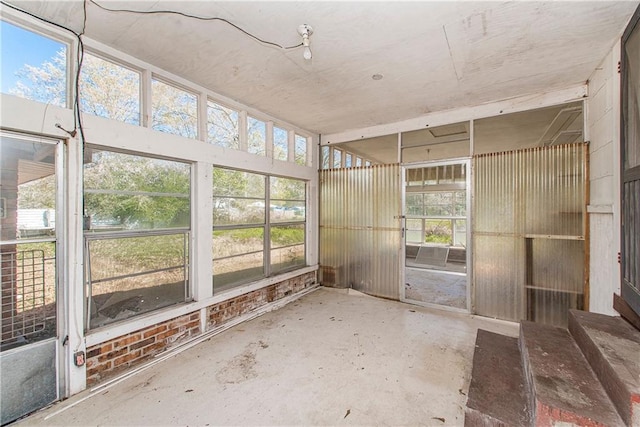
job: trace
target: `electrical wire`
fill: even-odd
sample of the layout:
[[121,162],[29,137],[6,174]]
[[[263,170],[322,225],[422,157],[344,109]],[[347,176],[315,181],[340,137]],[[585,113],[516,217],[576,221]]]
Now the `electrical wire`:
[[203,17],[178,11],[168,10],[158,10],[144,11],[128,9],[115,9],[106,7],[101,5],[94,0],[88,0],[93,4],[103,10],[111,12],[119,12],[139,14],[172,14],[194,19],[205,21],[219,21],[227,24],[239,31],[261,43],[279,48],[285,50],[294,49],[303,46],[302,42],[296,45],[284,46],[277,43],[268,41],[260,38],[228,20],[220,17]]

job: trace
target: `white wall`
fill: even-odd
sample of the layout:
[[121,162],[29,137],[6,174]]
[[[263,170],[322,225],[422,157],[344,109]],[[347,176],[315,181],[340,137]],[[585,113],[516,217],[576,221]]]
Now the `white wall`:
[[619,165],[620,75],[618,71],[618,62],[620,58],[620,44],[619,41],[590,77],[588,85],[589,95],[587,102],[586,127],[590,148],[590,203],[588,207],[590,214],[590,263],[589,267],[590,289],[589,311],[612,315],[617,315],[613,308],[613,292],[620,294],[620,273],[617,258],[620,240],[619,215]]

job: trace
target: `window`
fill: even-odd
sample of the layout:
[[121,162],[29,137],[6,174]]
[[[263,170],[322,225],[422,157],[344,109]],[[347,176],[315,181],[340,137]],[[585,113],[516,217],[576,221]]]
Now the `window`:
[[88,290],[87,301],[88,327],[94,328],[189,300],[188,273],[188,250],[190,219],[190,166],[178,162],[88,148],[92,161],[84,165],[85,253],[85,278]]
[[330,161],[330,147],[328,146],[322,146],[321,151],[321,169],[329,169]]
[[197,96],[193,94],[153,78],[152,83],[152,128],[159,131],[191,138],[197,138]]
[[249,281],[264,277],[264,243],[266,215],[265,211],[266,189],[265,176],[256,174],[214,167],[213,174],[213,276],[214,293],[229,288],[238,283]]
[[40,102],[65,107],[67,98],[67,45],[0,20],[1,46],[1,92]]
[[306,213],[305,208],[306,204],[305,181],[282,178],[270,177],[270,253],[271,272],[274,273],[294,267],[305,265],[305,223]]
[[276,159],[286,161],[288,160],[288,132],[284,129],[274,126],[273,131],[273,138],[274,150],[273,157]]
[[307,138],[299,135],[295,135],[295,145],[294,149],[295,157],[295,163],[302,165],[306,165],[307,157]]
[[135,125],[140,125],[140,74],[137,72],[85,52],[80,79],[80,96],[81,108],[83,112]]
[[227,148],[239,149],[239,127],[238,112],[208,100],[207,107],[208,142],[212,144]]
[[251,117],[248,117],[248,131],[247,135],[248,139],[248,152],[254,154],[265,156],[266,154],[266,123]]
[[358,157],[356,157],[355,166],[357,167],[361,167],[362,165],[362,158]]
[[352,156],[350,153],[346,153],[345,160],[345,167],[348,168],[352,167]]
[[213,172],[213,285],[215,293],[290,269],[305,265],[306,186],[305,181],[267,176],[246,172],[214,167]]
[[342,151],[334,148],[333,151],[333,168],[341,168],[342,166]]

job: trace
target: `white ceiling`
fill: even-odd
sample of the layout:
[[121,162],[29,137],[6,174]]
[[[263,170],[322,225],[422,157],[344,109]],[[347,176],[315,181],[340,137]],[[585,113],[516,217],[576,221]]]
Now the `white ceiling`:
[[[201,16],[225,18],[260,38],[284,45],[299,44],[298,25],[308,23],[315,29],[310,41],[314,59],[305,62],[301,49],[283,50],[262,44],[220,21],[199,21],[175,15],[146,15],[107,12],[88,2],[87,36],[238,101],[308,130],[320,133],[332,133],[413,118],[430,112],[472,105],[584,83],[619,37],[639,2],[361,2],[129,1],[95,0],[110,8],[126,8],[140,10],[172,10]],[[10,3],[78,31],[82,22],[82,1],[6,0]],[[372,74],[383,74],[383,80],[373,81]]]

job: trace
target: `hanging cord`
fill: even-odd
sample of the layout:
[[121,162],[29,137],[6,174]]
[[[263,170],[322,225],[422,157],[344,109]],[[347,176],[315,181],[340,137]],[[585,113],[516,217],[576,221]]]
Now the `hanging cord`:
[[115,9],[106,7],[101,5],[94,0],[88,0],[93,4],[103,10],[111,12],[118,12],[138,14],[172,14],[194,19],[205,21],[219,21],[229,25],[253,39],[263,44],[272,46],[280,49],[287,50],[294,49],[302,46],[304,44],[301,43],[289,46],[284,46],[277,43],[264,40],[249,32],[225,18],[215,17],[204,17],[193,15],[178,11],[168,10],[159,10],[143,11],[128,9]]

